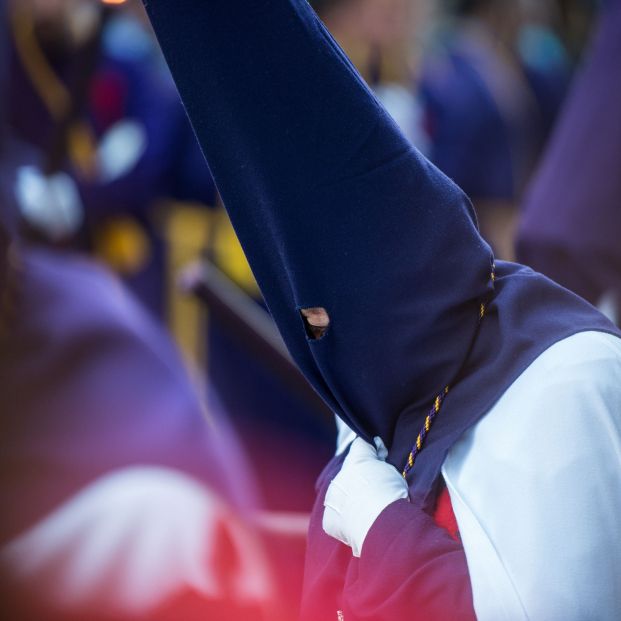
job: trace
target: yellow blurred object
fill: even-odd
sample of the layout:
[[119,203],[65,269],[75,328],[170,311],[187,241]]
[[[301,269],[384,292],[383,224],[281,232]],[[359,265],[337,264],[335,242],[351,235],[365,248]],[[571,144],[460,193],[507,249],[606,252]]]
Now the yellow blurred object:
[[170,204],[164,210],[165,217],[163,227],[167,250],[167,297],[168,325],[191,368],[207,369],[206,348],[208,315],[203,303],[193,298],[180,289],[177,280],[181,271],[199,259],[206,250],[221,270],[248,294],[256,299],[260,297],[260,293],[245,256],[224,208],[210,209],[203,205],[183,204]]
[[138,222],[132,218],[124,216],[109,219],[95,234],[94,244],[96,254],[113,269],[123,276],[129,276],[137,273],[146,266],[151,257],[151,245],[146,233]]
[[72,125],[69,135],[69,151],[71,160],[84,178],[89,179],[93,179],[97,171],[96,161],[97,151],[97,146],[94,135],[90,127],[85,122],[77,122]]
[[408,49],[404,42],[398,41],[374,50],[372,46],[352,38],[342,37],[337,40],[355,66],[366,81],[372,83],[377,79],[384,84],[407,84],[411,74]]
[[167,252],[167,277],[166,290],[168,325],[190,369],[206,369],[206,329],[207,313],[201,302],[181,290],[177,280],[181,270],[198,259],[207,245],[212,223],[212,212],[202,205],[184,204],[172,204],[165,207],[164,230]]
[[255,298],[260,298],[260,292],[244,253],[224,208],[215,213],[215,229],[212,239],[212,254],[215,262],[222,271],[247,293]]

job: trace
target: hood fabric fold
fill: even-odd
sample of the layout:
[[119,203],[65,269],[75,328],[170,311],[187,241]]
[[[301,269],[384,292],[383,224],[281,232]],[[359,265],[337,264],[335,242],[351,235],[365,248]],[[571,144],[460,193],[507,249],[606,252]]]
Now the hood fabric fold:
[[[411,476],[412,493],[429,499],[446,452],[461,433],[479,419],[525,367],[549,345],[569,334],[588,329],[615,330],[583,301],[523,267],[500,263],[495,284],[490,277],[493,263],[492,251],[479,234],[472,206],[462,191],[409,144],[304,0],[147,0],[146,7],[226,207],[269,308],[297,365],[332,409],[367,440],[379,434],[390,448],[389,460],[401,469],[434,398],[447,384],[452,387]],[[331,324],[322,339],[309,339],[300,310],[313,307],[326,308]],[[481,323],[480,304],[487,303],[488,312]]]

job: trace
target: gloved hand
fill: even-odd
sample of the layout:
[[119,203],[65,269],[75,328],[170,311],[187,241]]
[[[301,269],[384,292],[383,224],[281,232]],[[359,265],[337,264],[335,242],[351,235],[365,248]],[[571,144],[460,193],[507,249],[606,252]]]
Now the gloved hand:
[[391,465],[386,463],[387,450],[379,437],[375,438],[376,448],[358,436],[354,441],[339,473],[332,481],[327,491],[324,502],[323,529],[329,535],[351,547],[354,555],[359,558],[365,538],[376,519],[385,508],[396,500],[408,498],[408,487],[406,482],[398,471]]

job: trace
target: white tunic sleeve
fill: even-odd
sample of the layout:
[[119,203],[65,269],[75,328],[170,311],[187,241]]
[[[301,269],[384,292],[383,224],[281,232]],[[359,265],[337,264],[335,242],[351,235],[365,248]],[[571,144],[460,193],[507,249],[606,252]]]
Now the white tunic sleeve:
[[537,358],[506,392],[485,417],[454,446],[442,467],[465,549],[478,621],[618,621],[621,617],[621,338],[597,332],[584,332],[558,342]]

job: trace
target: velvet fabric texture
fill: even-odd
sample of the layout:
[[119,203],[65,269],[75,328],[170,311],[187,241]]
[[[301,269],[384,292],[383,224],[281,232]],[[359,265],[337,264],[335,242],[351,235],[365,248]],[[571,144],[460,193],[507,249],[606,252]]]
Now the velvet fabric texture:
[[[147,7],[234,224],[269,307],[296,362],[333,409],[366,438],[379,434],[390,443],[397,418],[411,405],[427,405],[440,387],[451,381],[465,359],[478,324],[479,300],[490,293],[491,250],[478,235],[472,207],[461,191],[414,150],[369,91],[305,2],[200,2],[184,0],[176,3],[148,2]],[[299,309],[325,306],[332,322],[326,336],[317,340],[308,339]]]
[[[401,469],[434,398],[447,384],[453,386],[409,480],[412,497],[431,512],[441,465],[453,442],[482,416],[529,363],[554,342],[582,330],[614,331],[614,327],[582,300],[525,267],[500,262],[494,287],[491,281],[492,253],[478,232],[471,204],[458,187],[424,159],[404,138],[304,0],[148,0],[146,7],[219,189],[270,310],[298,366],[333,410],[366,439],[379,434],[390,449],[389,461]],[[332,324],[321,340],[308,339],[299,310],[319,306],[327,309]],[[479,324],[479,306],[488,300],[487,317]]]
[[563,113],[539,171],[531,187],[524,205],[524,214],[519,233],[518,251],[519,257],[595,304],[605,292],[614,291],[621,297],[621,245],[618,238],[621,233],[621,176],[618,171],[621,158],[621,74],[621,0],[609,0],[603,8],[593,40],[582,67],[578,73]]

